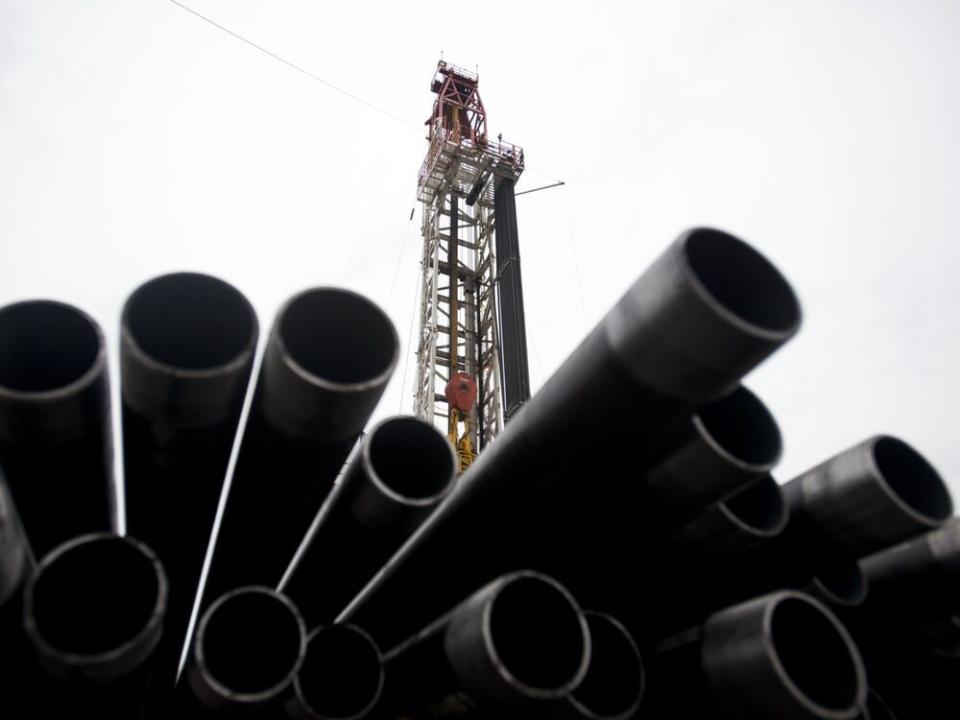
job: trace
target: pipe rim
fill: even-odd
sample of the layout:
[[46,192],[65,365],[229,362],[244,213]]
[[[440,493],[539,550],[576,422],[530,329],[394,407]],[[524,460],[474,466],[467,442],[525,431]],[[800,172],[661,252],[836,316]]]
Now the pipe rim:
[[[240,370],[248,363],[255,352],[259,333],[259,324],[255,309],[246,296],[230,283],[211,275],[195,272],[174,272],[154,277],[141,284],[133,291],[124,304],[121,316],[121,348],[132,355],[137,362],[158,372],[187,378],[202,379]],[[230,293],[250,316],[250,335],[242,349],[225,362],[202,368],[193,368],[177,365],[160,360],[145,350],[137,339],[130,324],[130,317],[133,303],[141,292],[153,289],[155,284],[185,278],[210,281]]]
[[48,299],[34,299],[16,302],[0,308],[0,318],[4,313],[22,310],[29,306],[40,307],[54,307],[71,312],[87,324],[94,334],[97,342],[97,351],[89,367],[78,377],[68,383],[46,390],[32,391],[15,389],[0,383],[0,399],[39,402],[53,402],[75,394],[95,383],[101,375],[105,374],[107,369],[107,352],[105,338],[101,327],[91,315],[76,306],[60,301]]
[[[777,446],[771,456],[762,462],[753,462],[733,454],[732,450],[720,442],[701,417],[701,410],[694,414],[691,420],[697,433],[715,453],[732,466],[745,472],[760,474],[771,470],[780,460],[783,450],[782,434],[774,416],[764,402],[754,393],[743,385],[738,385],[734,390],[721,398],[707,405],[715,405],[740,398],[746,401],[752,425],[762,424],[770,436],[765,440]],[[744,434],[759,435],[755,429]]]
[[[628,707],[615,714],[602,714],[586,706],[577,696],[578,687],[572,690],[568,696],[568,701],[582,717],[592,720],[627,720],[634,716],[641,704],[645,690],[646,682],[646,676],[640,651],[631,634],[621,622],[608,614],[596,611],[586,610],[583,614],[588,623],[592,620],[610,624],[625,642],[637,661],[638,671],[637,685],[638,691],[636,698]],[[591,650],[595,649],[591,638]]]
[[[147,657],[159,642],[162,634],[169,584],[166,574],[158,557],[146,544],[129,536],[122,536],[109,532],[99,532],[79,536],[60,545],[46,555],[29,578],[24,591],[23,620],[26,633],[39,654],[47,658],[56,658],[56,663],[70,672],[105,666],[119,662],[127,657],[138,658],[134,666]],[[146,622],[136,635],[121,645],[99,653],[65,653],[49,642],[40,630],[34,617],[35,587],[43,572],[52,564],[78,547],[100,542],[120,543],[130,546],[152,565],[157,585],[157,596]],[[146,645],[141,644],[149,637]]]
[[[412,416],[397,415],[381,420],[372,428],[363,444],[361,455],[364,469],[376,488],[385,496],[398,505],[413,507],[429,507],[438,504],[452,493],[457,483],[457,458],[452,446],[444,435],[433,425]],[[441,489],[429,495],[421,496],[405,495],[392,488],[377,472],[371,455],[373,441],[377,432],[386,426],[403,423],[422,427],[425,432],[432,432],[446,449],[449,456],[450,468],[449,476]]]
[[350,631],[363,639],[375,653],[380,660],[376,690],[371,699],[363,708],[351,715],[326,715],[319,712],[309,703],[303,692],[299,669],[294,681],[293,686],[297,701],[307,712],[308,716],[320,720],[359,720],[367,716],[378,703],[383,691],[385,680],[385,673],[382,654],[379,647],[370,635],[360,627],[347,623],[319,626],[309,633],[306,639],[306,650],[308,654],[310,643],[320,634],[333,628]]
[[[389,317],[379,306],[364,295],[348,289],[328,286],[322,286],[304,290],[289,298],[281,307],[277,314],[271,339],[279,351],[283,361],[295,375],[306,383],[326,390],[340,393],[349,392],[359,393],[385,385],[389,380],[399,360],[399,337],[393,324]],[[293,357],[280,329],[289,310],[297,303],[305,298],[320,294],[337,295],[357,302],[374,315],[388,328],[392,347],[390,358],[380,372],[361,381],[347,382],[336,381],[311,372]]]
[[[863,444],[862,449],[866,454],[867,462],[883,492],[893,504],[912,520],[923,526],[932,529],[941,527],[953,514],[953,502],[949,489],[941,476],[928,460],[918,451],[909,444],[899,438],[889,435],[877,435]],[[924,511],[904,497],[902,492],[895,487],[896,483],[885,475],[877,456],[878,451],[882,452],[886,448],[901,453],[920,470],[911,472],[926,483],[923,490],[934,495],[931,502],[942,506],[939,512],[933,513]]]
[[[717,504],[718,508],[733,525],[745,533],[760,538],[769,538],[779,535],[786,527],[789,521],[789,512],[779,485],[770,474],[763,476],[752,484]],[[775,522],[762,524],[749,521],[744,517],[745,513],[737,511],[738,507],[738,500],[751,499],[759,493],[775,494],[777,498],[775,502],[776,506],[773,510],[776,514]]]
[[[682,251],[677,254],[677,263],[681,272],[694,290],[714,312],[736,327],[748,334],[774,342],[782,342],[793,336],[799,329],[802,319],[802,312],[799,300],[790,284],[773,263],[764,255],[740,238],[719,229],[704,226],[693,228],[682,234],[678,240]],[[741,253],[743,258],[754,264],[754,272],[771,286],[771,290],[780,296],[777,301],[783,304],[782,311],[791,318],[787,323],[776,323],[782,327],[766,327],[745,317],[734,309],[711,289],[693,265],[697,263],[690,257],[691,243],[710,237],[714,243],[723,243],[727,245],[726,250]],[[767,296],[767,303],[774,302]]]
[[839,568],[844,571],[852,570],[853,584],[852,591],[838,591],[837,584],[831,581],[826,577],[827,573],[819,573],[814,575],[811,580],[811,584],[815,590],[819,594],[831,605],[850,608],[862,605],[865,601],[869,593],[869,579],[862,569],[859,562],[853,561]]
[[[483,641],[493,665],[500,676],[509,684],[520,690],[526,697],[536,700],[551,700],[565,697],[581,683],[588,670],[592,648],[589,630],[584,614],[573,595],[562,585],[551,577],[533,570],[522,570],[505,576],[483,606],[481,629]],[[573,678],[558,688],[542,688],[533,686],[520,680],[508,670],[497,648],[493,637],[492,624],[492,614],[496,600],[505,588],[517,581],[532,579],[545,583],[560,593],[574,611],[580,626],[584,652]]]
[[[206,611],[200,621],[193,640],[193,657],[197,667],[202,675],[203,681],[220,700],[229,704],[247,704],[254,705],[267,702],[275,698],[291,685],[302,665],[306,649],[306,629],[302,616],[292,601],[284,595],[269,588],[261,586],[243,586],[226,593],[215,600]],[[212,672],[207,664],[203,640],[215,611],[239,595],[260,594],[280,603],[289,610],[299,629],[300,643],[298,654],[293,666],[283,678],[273,685],[261,691],[246,693],[236,692],[220,682]]]
[[[774,599],[765,606],[763,618],[763,643],[764,649],[780,680],[791,696],[809,713],[824,720],[847,720],[855,717],[865,700],[866,694],[866,673],[862,658],[857,647],[850,634],[839,620],[819,601],[805,594],[793,591],[783,591],[776,594]],[[849,706],[845,708],[830,708],[815,700],[797,685],[784,666],[774,640],[773,626],[774,614],[787,600],[806,604],[819,612],[820,616],[829,623],[847,652],[852,665],[856,690]]]

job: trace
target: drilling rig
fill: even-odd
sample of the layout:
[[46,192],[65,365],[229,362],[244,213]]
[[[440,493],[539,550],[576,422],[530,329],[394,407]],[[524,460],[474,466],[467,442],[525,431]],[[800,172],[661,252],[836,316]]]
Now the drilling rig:
[[423,241],[415,414],[442,427],[456,450],[462,472],[529,398],[530,391],[514,188],[524,169],[523,148],[488,135],[486,114],[478,89],[478,74],[440,60],[430,87],[436,97],[427,125],[428,150],[419,173],[417,199],[421,204]]

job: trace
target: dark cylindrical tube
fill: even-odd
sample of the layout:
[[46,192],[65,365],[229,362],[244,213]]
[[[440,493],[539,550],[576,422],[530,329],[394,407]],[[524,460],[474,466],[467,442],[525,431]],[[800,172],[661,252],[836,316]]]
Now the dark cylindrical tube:
[[941,477],[925,458],[903,441],[889,436],[874,436],[852,447],[786,483],[784,493],[791,510],[791,533],[802,535],[796,542],[806,544],[812,539],[856,559],[941,525],[952,515],[953,506],[949,491]]
[[546,714],[552,704],[567,696],[585,678],[590,658],[590,637],[585,618],[572,596],[560,585],[543,574],[521,571],[504,576],[483,587],[451,612],[387,654],[387,684],[383,712],[387,718],[410,713],[418,717],[439,717],[447,714],[490,713],[495,717],[533,717]]
[[960,520],[954,518],[942,527],[882,551],[862,560],[861,564],[872,588],[866,609],[873,615],[892,615],[910,626],[945,619],[960,610]]
[[371,717],[379,701],[384,683],[383,662],[379,648],[364,631],[352,625],[327,625],[315,629],[308,637],[305,659],[294,681],[292,696],[285,705],[286,715],[294,720],[360,720]]
[[781,434],[774,418],[759,398],[746,388],[741,386],[729,394],[698,409],[686,427],[669,441],[661,456],[646,475],[645,483],[653,499],[671,516],[688,516],[735,493],[770,471],[779,460],[782,450]]
[[259,328],[253,307],[241,293],[220,279],[195,273],[176,273],[155,278],[136,289],[126,302],[122,315],[120,357],[127,531],[148,543],[162,560],[171,586],[165,631],[152,677],[151,708],[160,708],[172,688],[214,518],[252,366]]
[[295,606],[285,597],[266,587],[249,586],[236,589],[215,600],[200,620],[193,641],[184,679],[179,682],[173,718],[213,718],[241,714],[248,717],[279,717],[285,700],[303,663],[307,646],[305,626]]
[[580,684],[564,698],[551,707],[549,717],[561,720],[628,720],[635,717],[643,696],[645,678],[642,659],[638,648],[629,632],[619,621],[607,614],[594,611],[585,611],[584,616],[588,625],[591,642],[591,655],[587,672]]
[[395,328],[384,312],[364,297],[345,290],[321,288],[297,294],[280,309],[271,331],[223,514],[205,594],[208,599],[239,585],[256,584],[276,586],[331,488],[338,473],[379,400],[396,365],[399,343]]
[[69,716],[123,719],[137,718],[142,710],[152,655],[162,635],[168,585],[161,563],[147,546],[132,538],[100,533],[82,536],[62,544],[41,561],[26,587],[24,601],[24,624],[27,636],[43,669],[50,675],[46,690],[36,699],[43,717]]
[[33,557],[16,508],[2,473],[0,471],[0,609],[4,608],[23,588],[25,581],[33,569]]
[[862,713],[858,720],[897,720],[897,717],[883,698],[874,689],[869,689],[867,695],[865,705]]
[[[693,409],[733,391],[742,376],[793,336],[800,324],[800,307],[788,283],[764,257],[740,240],[717,230],[697,229],[683,234],[639,279],[578,348],[463,475],[458,489],[427,521],[342,615],[365,628],[386,647],[455,605],[472,588],[516,566],[518,554],[529,539],[534,510],[554,505],[574,508],[606,496],[605,507],[623,485],[618,480],[635,473],[645,454],[689,418]],[[437,567],[445,568],[443,584],[433,582]]]
[[110,530],[116,503],[112,483],[112,451],[107,353],[100,327],[89,315],[74,307],[56,301],[40,300],[16,303],[0,309],[0,461],[34,552],[39,558],[63,542],[82,533]]
[[725,609],[709,617],[701,629],[686,633],[663,643],[650,659],[650,706],[645,710],[651,718],[717,716],[759,720],[774,717],[785,720],[843,720],[855,718],[862,708],[866,691],[865,671],[858,650],[841,623],[828,610],[812,598],[796,592],[776,592]]
[[432,424],[413,417],[393,417],[380,422],[364,437],[358,454],[340,481],[312,527],[299,554],[279,589],[297,603],[308,625],[331,622],[402,543],[454,488],[457,474],[456,456],[450,443]]

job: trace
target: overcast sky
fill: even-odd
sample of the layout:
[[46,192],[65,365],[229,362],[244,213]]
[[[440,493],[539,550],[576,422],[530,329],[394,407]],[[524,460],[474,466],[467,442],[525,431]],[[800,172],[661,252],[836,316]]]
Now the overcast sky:
[[[786,436],[781,481],[876,431],[898,434],[921,449],[960,492],[960,299],[957,218],[960,171],[960,2],[859,0],[488,3],[333,3],[310,0],[182,0],[197,11],[391,114],[378,113],[250,47],[165,0],[0,0],[0,304],[40,295],[73,302],[95,315],[114,343],[123,299],[140,281],[185,268],[217,274],[245,292],[260,312],[263,335],[284,298],[308,286],[330,284],[355,288],[385,306],[399,329],[405,356],[417,291],[419,212],[409,221],[420,163],[427,148],[421,124],[431,109],[430,82],[438,57],[478,70],[491,133],[524,146],[529,170],[520,183],[528,189],[562,177],[567,186],[517,198],[532,380],[537,388],[671,238],[690,225],[713,224],[750,240],[784,270],[801,295],[806,320],[801,334],[747,381],[770,404]],[[411,411],[414,364],[402,362],[377,414]]]

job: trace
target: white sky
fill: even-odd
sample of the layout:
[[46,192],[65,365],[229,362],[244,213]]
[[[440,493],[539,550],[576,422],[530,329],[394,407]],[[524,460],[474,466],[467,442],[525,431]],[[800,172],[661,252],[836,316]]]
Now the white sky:
[[[695,224],[712,224],[751,240],[782,268],[800,293],[806,316],[802,334],[747,381],[772,407],[786,436],[782,480],[873,432],[892,432],[917,445],[960,491],[960,313],[960,260],[954,231],[960,173],[960,2],[888,0],[482,3],[331,3],[318,0],[183,0],[191,7],[324,78],[418,126],[431,110],[429,83],[438,57],[479,70],[491,131],[525,147],[529,170],[521,184],[529,188],[563,177],[568,186],[517,199],[533,385],[537,388],[657,253],[680,231]],[[211,272],[239,286],[259,310],[263,335],[284,298],[309,285],[335,284],[360,290],[388,308],[405,346],[418,290],[419,215],[408,221],[425,144],[422,131],[374,112],[243,44],[165,0],[0,0],[0,303],[42,295],[70,301],[94,314],[114,342],[125,295],[147,278],[180,268]],[[377,413],[410,412],[414,364],[401,391],[403,362]]]

